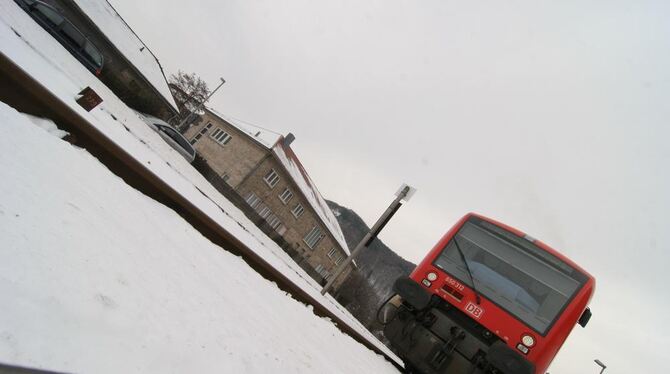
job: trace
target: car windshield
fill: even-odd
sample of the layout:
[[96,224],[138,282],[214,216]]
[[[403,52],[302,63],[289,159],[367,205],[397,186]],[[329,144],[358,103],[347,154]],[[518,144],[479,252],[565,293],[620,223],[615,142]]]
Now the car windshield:
[[[529,241],[488,222],[474,218],[467,221],[455,236],[467,261],[478,292],[522,321],[544,336],[559,314],[586,280],[586,276],[554,256],[538,247]],[[472,282],[463,261],[452,238],[435,261],[434,265],[472,287]]]
[[158,124],[155,124],[159,129],[165,133],[191,155],[195,155],[195,151],[185,138],[178,133],[173,129],[167,126],[162,125]]

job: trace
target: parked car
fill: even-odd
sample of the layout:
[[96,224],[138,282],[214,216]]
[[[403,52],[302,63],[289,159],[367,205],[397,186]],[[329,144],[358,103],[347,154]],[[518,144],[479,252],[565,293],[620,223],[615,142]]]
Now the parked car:
[[165,122],[157,118],[144,113],[136,112],[140,118],[162,137],[170,146],[184,157],[190,163],[194,161],[196,154],[196,152],[192,145],[174,128]]
[[89,70],[97,76],[101,73],[104,62],[103,56],[95,45],[78,29],[55,8],[39,0],[14,0],[23,9],[39,24],[57,40],[76,58]]

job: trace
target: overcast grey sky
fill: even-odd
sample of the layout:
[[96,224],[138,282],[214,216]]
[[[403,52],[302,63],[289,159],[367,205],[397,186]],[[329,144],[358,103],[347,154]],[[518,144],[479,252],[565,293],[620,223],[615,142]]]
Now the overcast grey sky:
[[370,224],[382,213],[403,181],[419,189],[388,226],[380,237],[402,256],[416,263],[460,216],[472,210],[505,222],[548,243],[590,271],[598,280],[591,324],[585,330],[578,326],[550,370],[554,373],[597,373],[594,357],[608,364],[607,373],[662,372],[668,367],[663,358],[670,331],[664,318],[670,315],[668,259],[670,197],[669,148],[670,88],[670,1],[453,1],[361,0],[353,1],[271,0],[163,1],[110,0],[160,59],[167,73],[178,71],[196,72],[213,86],[220,75],[228,81],[210,104],[230,116],[283,133],[293,132],[297,138],[293,147],[325,197],[355,210]]

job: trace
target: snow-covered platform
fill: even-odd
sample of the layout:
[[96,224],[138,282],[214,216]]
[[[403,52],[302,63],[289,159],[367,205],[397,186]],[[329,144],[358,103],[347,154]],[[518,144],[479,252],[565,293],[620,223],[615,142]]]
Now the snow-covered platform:
[[[0,294],[4,306],[0,318],[0,361],[57,370],[80,372],[214,371],[241,372],[395,372],[394,366],[342,333],[330,322],[319,317],[256,273],[240,259],[212,244],[177,214],[131,188],[82,149],[78,149],[33,125],[33,121],[0,103],[3,133],[0,160],[0,230],[4,244],[0,248]],[[270,240],[113,94],[15,4],[10,1],[0,3],[0,52],[86,121],[191,204],[310,295],[396,362],[397,358],[330,297],[320,297],[319,288],[275,243]],[[103,103],[88,113],[75,102],[78,92],[88,85],[103,98]],[[43,128],[52,125],[39,121]]]
[[243,373],[294,372],[316,373],[392,373],[398,371],[390,363],[339,331],[329,320],[316,317],[311,308],[292,299],[271,282],[261,277],[242,260],[211,243],[174,212],[130,187],[87,152],[59,139],[61,133],[52,122],[25,116],[0,102],[0,121],[2,128],[0,163],[0,234],[4,241],[0,249],[0,296],[4,302],[0,316],[0,362],[65,372],[85,373],[154,372],[220,372]]

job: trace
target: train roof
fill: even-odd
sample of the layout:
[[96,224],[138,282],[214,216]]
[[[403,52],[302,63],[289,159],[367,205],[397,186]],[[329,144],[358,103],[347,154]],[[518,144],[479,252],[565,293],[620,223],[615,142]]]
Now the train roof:
[[540,248],[557,257],[562,261],[579,271],[588,277],[589,279],[594,280],[595,278],[588,272],[569,258],[564,255],[547,244],[522,231],[496,220],[475,212],[471,212],[462,217],[465,219],[472,217],[476,217],[496,225],[504,229],[528,240]]

